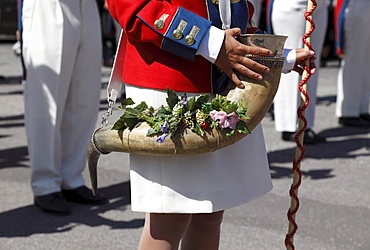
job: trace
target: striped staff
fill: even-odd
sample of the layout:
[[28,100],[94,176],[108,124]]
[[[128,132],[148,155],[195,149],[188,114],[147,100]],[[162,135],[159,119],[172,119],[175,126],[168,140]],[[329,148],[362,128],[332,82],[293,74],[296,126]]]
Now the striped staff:
[[[291,197],[291,205],[287,213],[287,215],[289,222],[288,234],[286,235],[285,244],[287,249],[295,249],[293,242],[294,236],[298,228],[297,224],[295,221],[296,214],[298,210],[299,206],[298,189],[301,183],[302,174],[300,170],[300,166],[305,154],[305,150],[303,146],[304,132],[307,126],[307,121],[305,117],[305,111],[308,106],[309,102],[309,97],[307,93],[307,85],[308,81],[311,76],[309,68],[309,60],[306,60],[301,82],[299,84],[299,88],[301,95],[300,105],[297,111],[298,119],[299,119],[298,130],[294,138],[294,140],[297,144],[295,157],[293,161],[293,165],[292,170],[294,175],[293,180],[289,193]],[[311,43],[311,35],[315,28],[312,15],[317,6],[316,0],[308,0],[307,6],[307,10],[304,15],[306,20],[306,32],[302,39],[305,46],[303,47],[307,50],[312,50]]]

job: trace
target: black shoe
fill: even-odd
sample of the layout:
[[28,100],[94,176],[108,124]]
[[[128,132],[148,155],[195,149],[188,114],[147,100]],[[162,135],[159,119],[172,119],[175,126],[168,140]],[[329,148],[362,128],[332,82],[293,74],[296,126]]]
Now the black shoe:
[[69,190],[62,190],[62,193],[64,197],[67,201],[72,202],[83,204],[104,204],[108,203],[108,202],[107,198],[103,195],[98,193],[96,196],[93,195],[91,190],[84,186],[82,186],[75,189]]
[[339,118],[339,124],[343,125],[344,126],[363,127],[370,127],[370,120],[367,120],[366,117],[368,116],[364,115],[363,115],[361,116],[365,118],[355,117],[343,117]]
[[360,114],[360,119],[367,120],[365,121],[370,121],[370,114]]
[[35,196],[34,199],[34,204],[43,211],[49,213],[51,213],[57,215],[67,215],[71,214],[71,212],[69,204],[63,197],[62,193],[60,192],[50,194],[41,196]]
[[294,137],[296,133],[297,132],[288,132],[284,131],[283,133],[282,131],[282,140],[287,141],[294,141]]
[[[326,138],[323,137],[318,135],[311,129],[306,129],[304,133],[304,138],[303,143],[306,144],[314,144],[326,142]],[[294,141],[294,137],[296,133],[297,132],[282,132],[282,140],[287,141]]]
[[326,142],[326,138],[321,136],[317,134],[311,129],[306,129],[304,133],[304,144],[315,144],[322,143]]

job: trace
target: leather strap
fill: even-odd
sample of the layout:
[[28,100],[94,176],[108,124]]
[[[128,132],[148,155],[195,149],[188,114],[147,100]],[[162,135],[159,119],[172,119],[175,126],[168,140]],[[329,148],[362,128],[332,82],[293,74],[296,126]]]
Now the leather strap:
[[123,85],[122,80],[122,72],[124,60],[124,55],[123,57],[124,49],[124,44],[122,41],[122,31],[121,31],[117,49],[110,77],[108,82],[107,91],[107,99],[108,103],[113,103],[114,105],[116,101],[118,96],[121,92],[122,86]]

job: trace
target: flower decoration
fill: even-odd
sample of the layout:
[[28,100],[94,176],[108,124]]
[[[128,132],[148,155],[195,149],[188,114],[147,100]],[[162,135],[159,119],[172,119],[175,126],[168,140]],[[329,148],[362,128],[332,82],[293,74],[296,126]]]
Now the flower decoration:
[[214,110],[210,112],[210,114],[211,118],[215,121],[219,120],[219,124],[220,128],[229,128],[234,129],[236,128],[236,124],[240,119],[240,117],[234,112],[227,114],[227,113],[223,111],[218,111]]
[[226,136],[230,136],[237,131],[241,133],[250,133],[244,120],[249,118],[246,116],[247,109],[244,102],[232,102],[224,96],[217,95],[211,101],[209,95],[199,95],[188,98],[185,93],[180,97],[172,90],[167,88],[168,97],[166,99],[168,106],[162,106],[157,109],[150,107],[144,102],[135,106],[131,98],[125,99],[118,108],[123,111],[123,115],[117,120],[112,129],[117,130],[122,130],[127,128],[131,130],[139,126],[142,122],[146,122],[150,127],[146,136],[158,135],[159,137],[155,140],[159,143],[163,143],[168,136],[171,137],[180,129],[187,128],[201,136],[202,136],[210,129],[215,128],[226,131]]
[[164,141],[168,135],[169,134],[165,133],[163,135],[156,139],[156,142],[160,143],[164,143]]

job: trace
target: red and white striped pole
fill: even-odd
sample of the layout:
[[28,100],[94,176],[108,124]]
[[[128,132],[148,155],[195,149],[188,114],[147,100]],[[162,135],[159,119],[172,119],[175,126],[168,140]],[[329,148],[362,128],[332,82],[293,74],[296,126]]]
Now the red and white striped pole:
[[[300,166],[305,154],[305,150],[303,146],[304,132],[307,126],[307,121],[305,117],[305,111],[309,103],[309,97],[307,93],[307,85],[308,81],[311,76],[309,68],[309,60],[306,60],[305,65],[304,71],[302,76],[302,80],[299,84],[299,89],[301,93],[300,105],[297,111],[299,122],[298,131],[294,138],[297,145],[296,150],[296,154],[293,163],[292,172],[293,170],[293,182],[290,189],[289,193],[291,197],[291,205],[287,215],[289,222],[288,234],[286,236],[285,240],[285,244],[287,249],[295,249],[293,242],[295,234],[298,228],[298,226],[295,220],[297,211],[298,211],[299,207],[298,189],[301,183],[302,174],[300,170]],[[305,14],[306,24],[306,32],[302,39],[306,50],[312,50],[311,43],[311,35],[315,27],[312,15],[317,6],[316,0],[308,0],[307,6],[307,10]]]

